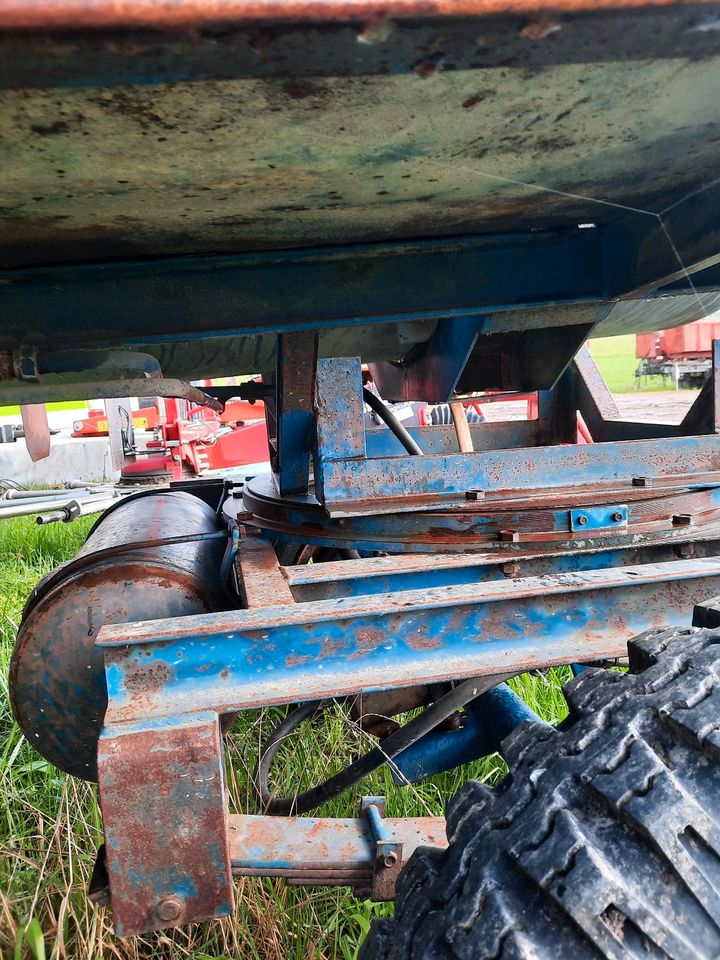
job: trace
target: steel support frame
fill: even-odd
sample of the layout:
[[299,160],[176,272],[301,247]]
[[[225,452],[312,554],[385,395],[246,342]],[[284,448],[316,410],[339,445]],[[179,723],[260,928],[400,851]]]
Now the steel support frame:
[[[481,442],[476,454],[444,453],[371,457],[358,399],[363,385],[359,359],[319,359],[316,380],[317,444],[314,453],[314,495],[331,517],[390,514],[455,507],[467,498],[515,494],[529,498],[551,490],[586,490],[588,495],[604,485],[631,485],[641,479],[647,484],[696,484],[698,474],[715,474],[714,479],[704,478],[707,485],[720,483],[720,435],[716,434],[715,376],[710,380],[680,426],[625,422],[604,416],[613,409],[586,347],[550,391],[541,391],[534,449],[482,449],[482,426],[477,432]],[[581,414],[599,442],[581,447],[576,446],[576,412]],[[513,425],[507,435],[518,432]]]
[[[98,640],[105,656],[109,703],[99,749],[98,767],[111,896],[118,933],[126,935],[225,913],[232,908],[232,872],[247,872],[266,870],[269,854],[249,853],[238,860],[232,838],[252,828],[246,817],[228,818],[219,717],[263,705],[345,696],[425,682],[504,673],[568,662],[586,662],[623,655],[627,639],[646,629],[686,619],[695,604],[720,593],[720,558],[709,557],[491,582],[449,583],[457,558],[434,557],[435,568],[445,573],[443,587],[404,590],[401,575],[392,590],[304,603],[292,594],[301,577],[278,564],[270,542],[248,535],[239,544],[237,564],[243,584],[266,583],[266,590],[245,590],[248,609],[186,618],[102,627]],[[333,879],[331,867],[323,875],[317,850],[311,866],[294,862],[291,847],[306,824],[284,820],[286,851],[281,874],[297,878]],[[333,581],[337,564],[328,564],[327,579]]]
[[[557,544],[516,545],[536,570],[521,577],[497,556],[503,579],[488,577],[489,555],[432,555],[436,585],[428,587],[423,562],[418,557],[390,556],[295,568],[279,565],[273,546],[260,529],[237,528],[236,574],[245,609],[183,618],[104,626],[96,640],[104,655],[109,701],[98,753],[98,772],[106,841],[107,871],[117,930],[122,936],[227,913],[232,909],[232,873],[284,876],[294,882],[352,883],[379,896],[390,896],[399,864],[412,848],[407,829],[384,824],[378,799],[365,803],[365,821],[315,821],[228,815],[220,718],[239,711],[278,704],[345,697],[432,682],[496,676],[568,662],[585,663],[624,655],[627,640],[647,629],[687,622],[693,607],[720,593],[720,557],[712,546],[720,531],[715,513],[720,465],[715,382],[711,380],[681,427],[657,437],[585,446],[547,446],[466,454],[368,457],[362,417],[360,362],[334,359],[317,364],[315,403],[315,491],[327,503],[328,489],[346,491],[337,524],[364,518],[351,498],[372,475],[381,478],[375,513],[380,524],[389,520],[382,512],[395,497],[423,507],[420,490],[432,506],[453,505],[470,491],[488,507],[508,491],[508,470],[529,506],[548,493],[552,515],[558,488],[578,494],[595,489],[596,500],[566,509],[565,553]],[[536,443],[571,438],[567,404],[579,403],[599,434],[614,422],[612,402],[596,381],[589,357],[583,354],[541,401]],[[631,507],[597,496],[624,483],[628,488],[654,486],[669,497],[707,497],[698,516],[681,515],[677,530],[628,534]],[[597,558],[582,568],[562,569],[591,542]],[[296,480],[305,485],[303,444],[291,448]],[[339,864],[337,842],[343,836],[353,850],[352,863]],[[357,483],[332,487],[339,464]],[[426,839],[443,831],[435,821],[420,829]],[[709,436],[678,436],[689,427]],[[438,471],[445,471],[437,491],[432,482]],[[294,497],[297,503],[311,501],[310,492]],[[300,399],[307,415],[306,389]]]

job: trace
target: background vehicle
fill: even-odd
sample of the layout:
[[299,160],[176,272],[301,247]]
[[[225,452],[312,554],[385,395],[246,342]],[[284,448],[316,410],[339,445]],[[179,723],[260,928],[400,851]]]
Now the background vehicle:
[[636,370],[636,379],[642,383],[643,378],[658,376],[672,381],[677,389],[681,387],[700,388],[712,373],[712,344],[720,327],[714,315],[675,329],[641,334],[637,335],[636,355],[641,361]]

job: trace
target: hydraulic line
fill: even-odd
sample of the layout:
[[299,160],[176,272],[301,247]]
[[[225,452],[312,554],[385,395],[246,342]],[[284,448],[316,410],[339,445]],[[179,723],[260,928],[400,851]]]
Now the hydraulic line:
[[404,426],[380,398],[365,387],[363,387],[363,399],[383,421],[393,433],[409,454],[422,455],[423,451]]
[[306,720],[325,707],[330,701],[317,701],[303,704],[291,712],[275,729],[263,747],[254,775],[254,783],[264,812],[274,815],[302,814],[337,796],[356,784],[436,727],[457,710],[506,679],[508,674],[469,679],[460,683],[437,700],[421,714],[385,738],[382,743],[327,780],[293,797],[274,797],[268,787],[268,777],[271,764],[283,740]]

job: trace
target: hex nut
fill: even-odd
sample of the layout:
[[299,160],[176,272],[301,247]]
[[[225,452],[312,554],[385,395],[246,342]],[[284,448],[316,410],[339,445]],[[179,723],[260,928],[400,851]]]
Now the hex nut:
[[171,922],[180,918],[183,912],[183,902],[177,897],[172,896],[163,899],[156,905],[154,911],[159,920],[166,922]]

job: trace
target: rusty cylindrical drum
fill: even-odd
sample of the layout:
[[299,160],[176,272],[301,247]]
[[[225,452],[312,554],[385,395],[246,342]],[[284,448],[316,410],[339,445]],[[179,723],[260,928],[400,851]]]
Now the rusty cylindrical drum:
[[61,770],[88,780],[95,780],[97,743],[107,703],[103,657],[95,642],[101,625],[191,615],[220,609],[229,606],[219,576],[225,542],[223,538],[139,548],[130,546],[151,540],[216,532],[221,529],[213,509],[195,496],[179,490],[140,495],[121,501],[99,519],[76,558],[42,579],[26,603],[10,667],[10,691],[15,716],[26,737],[36,750]]

